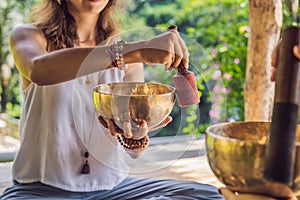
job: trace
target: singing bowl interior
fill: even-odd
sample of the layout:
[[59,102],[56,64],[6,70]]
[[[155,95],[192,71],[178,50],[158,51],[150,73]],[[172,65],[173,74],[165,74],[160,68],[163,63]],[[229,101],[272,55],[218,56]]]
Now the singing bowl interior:
[[136,129],[144,119],[147,123],[149,128],[151,128],[162,122],[170,113],[174,105],[176,97],[174,87],[167,85],[158,83],[140,82],[130,82],[126,83],[120,83],[100,84],[94,88],[94,101],[95,107],[99,115],[103,117],[106,120],[113,119],[118,126],[123,130],[123,122],[131,122],[132,128]]
[[[206,133],[206,142],[207,154],[209,165],[216,177],[225,185],[235,191],[244,192],[252,192],[281,195],[282,191],[270,188],[267,189],[262,186],[269,185],[269,183],[264,179],[263,174],[265,159],[265,152],[270,123],[268,122],[229,122],[220,124],[213,125],[207,128]],[[299,195],[300,189],[300,135],[299,131],[300,126],[297,127],[296,158],[294,169],[294,176],[292,186],[289,188]]]

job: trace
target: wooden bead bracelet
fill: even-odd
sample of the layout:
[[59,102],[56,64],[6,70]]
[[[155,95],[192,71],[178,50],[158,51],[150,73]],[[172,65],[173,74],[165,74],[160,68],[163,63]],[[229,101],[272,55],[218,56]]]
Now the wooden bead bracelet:
[[123,51],[125,43],[125,41],[124,40],[120,40],[112,43],[109,48],[106,52],[110,57],[111,61],[111,65],[112,63],[113,67],[115,67],[120,69],[123,70],[125,66],[124,61],[123,55]]
[[142,138],[137,140],[130,138],[125,138],[125,136],[123,135],[118,135],[117,137],[119,142],[125,149],[130,150],[142,149],[146,147],[148,143],[148,141],[149,141],[147,136],[146,136]]

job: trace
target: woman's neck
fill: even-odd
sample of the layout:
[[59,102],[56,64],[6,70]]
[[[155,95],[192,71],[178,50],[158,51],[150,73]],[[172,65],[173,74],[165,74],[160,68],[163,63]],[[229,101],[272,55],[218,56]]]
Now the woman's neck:
[[79,39],[79,46],[94,46],[96,42],[95,40],[96,38],[96,26],[98,19],[98,14],[97,16],[85,15],[87,16],[79,17],[75,17],[76,22],[77,26],[77,32]]
[[96,40],[94,39],[88,39],[90,40],[80,41],[78,42],[78,46],[81,47],[92,47],[97,45],[96,42]]

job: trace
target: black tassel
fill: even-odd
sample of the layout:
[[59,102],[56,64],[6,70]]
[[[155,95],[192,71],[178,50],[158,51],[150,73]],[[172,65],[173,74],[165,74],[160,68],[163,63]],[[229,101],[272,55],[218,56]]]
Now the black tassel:
[[81,172],[83,174],[90,174],[90,167],[87,160],[86,161],[86,162],[83,166]]
[[84,164],[81,171],[82,174],[90,174],[90,168],[87,158],[88,160],[89,155],[88,151],[85,151],[84,155],[85,159],[85,163]]

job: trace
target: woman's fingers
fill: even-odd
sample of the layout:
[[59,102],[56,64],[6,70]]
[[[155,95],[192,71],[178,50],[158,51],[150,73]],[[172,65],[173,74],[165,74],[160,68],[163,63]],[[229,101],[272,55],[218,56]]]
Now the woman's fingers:
[[[281,43],[277,44],[272,53],[271,62],[272,67],[276,68],[278,63],[279,48],[280,44]],[[295,45],[293,48],[293,53],[296,58],[300,59],[300,45]]]
[[112,136],[116,136],[120,134],[123,134],[123,131],[116,125],[112,119],[108,120],[107,124],[110,131],[110,133]]
[[272,70],[271,77],[271,81],[275,81],[276,79],[276,68],[273,68]]
[[138,127],[137,131],[132,132],[132,127],[130,122],[124,122],[123,126],[124,128],[124,135],[126,138],[130,138],[135,139],[137,140],[142,138],[146,136],[147,136],[147,135],[149,131],[147,123],[144,119],[139,126],[139,129]]
[[104,127],[109,129],[109,133],[113,136],[116,136],[121,134],[125,136],[127,138],[140,139],[146,136],[148,136],[147,135],[149,131],[146,121],[143,121],[140,125],[137,131],[133,133],[132,131],[132,127],[130,122],[124,122],[123,127],[124,130],[120,129],[115,123],[112,119],[108,120],[107,124],[106,122],[103,118],[99,116],[98,118],[100,123],[103,124]]
[[275,47],[272,53],[271,58],[272,71],[271,76],[271,81],[275,81],[276,79],[276,70],[278,62],[278,57],[279,53],[280,41]]
[[98,116],[98,120],[104,127],[109,129],[109,133],[113,136],[118,136],[116,135],[121,134],[123,133],[122,130],[117,127],[113,120],[108,120],[108,122],[107,122],[100,116]]
[[276,69],[278,60],[279,49],[280,43],[278,43],[275,47],[272,53],[271,58],[272,59],[271,62],[272,67],[275,67]]
[[131,138],[136,139],[140,139],[146,136],[147,136],[147,135],[149,131],[148,127],[147,122],[143,120],[138,129],[138,131],[133,133],[133,137]]
[[[158,130],[156,129],[162,128],[169,124],[172,120],[172,117],[170,116],[168,116],[164,121],[152,128],[151,129],[151,130],[149,128],[146,121],[144,119],[142,122],[139,127],[137,131],[133,132],[132,132],[130,123],[129,123],[127,128],[126,129],[127,131],[125,131],[125,128],[124,129],[125,138],[126,136],[126,132],[131,132],[133,134],[131,135],[128,134],[127,138],[140,139],[148,135],[149,130],[150,131]],[[125,125],[123,126],[125,127]],[[129,129],[130,127],[130,131]],[[128,130],[127,129],[128,127]]]
[[142,122],[137,130],[138,131],[133,132],[132,129],[131,122],[124,122],[123,126],[123,130],[118,127],[112,119],[108,120],[107,124],[104,119],[102,117],[98,117],[99,120],[102,125],[103,123],[103,126],[109,129],[110,133],[112,136],[116,136],[120,134],[122,134],[127,138],[140,139],[146,136],[147,136],[149,131],[153,131],[157,129],[162,128],[169,124],[172,120],[172,118],[171,116],[167,116],[165,120],[159,124],[149,130],[149,128],[146,121],[144,119]]
[[168,31],[173,32],[176,36],[176,40],[174,41],[174,45],[175,59],[172,63],[170,67],[173,68],[177,68],[180,64],[182,62],[185,68],[188,69],[189,55],[188,50],[185,43],[177,30],[177,26],[173,25],[168,27]]
[[[279,42],[274,49],[271,56],[271,64],[273,68],[272,69],[271,80],[274,81],[276,80],[276,70],[278,63],[279,52],[280,42]],[[295,45],[293,48],[293,55],[300,60],[300,45]]]
[[108,126],[105,120],[99,115],[98,117],[98,121],[106,128],[108,128]]
[[293,48],[293,52],[296,58],[297,57],[300,61],[300,45],[295,45]]
[[183,59],[183,54],[181,48],[178,43],[175,43],[174,50],[175,51],[174,56],[173,54],[174,59],[171,64],[170,67],[170,68],[174,69],[178,67]]
[[131,138],[133,136],[131,128],[131,123],[129,122],[124,122],[123,126],[124,128],[124,136],[127,138]]
[[168,29],[169,31],[152,38],[150,40],[146,41],[142,44],[141,58],[145,64],[165,64],[165,71],[171,71],[176,68],[182,63],[186,69],[188,66],[189,56],[188,49],[184,42],[179,33],[176,29],[176,26],[172,26],[172,27]]
[[162,128],[168,125],[173,119],[171,116],[167,116],[167,117],[164,121],[152,128],[151,128],[150,132],[151,131],[158,130],[156,129]]
[[[185,43],[180,35],[180,34],[177,30],[176,32],[178,40],[179,47],[177,47],[178,49],[178,51],[176,51],[176,49],[175,48],[175,52],[177,52],[180,57],[180,62],[178,63],[181,63],[182,62],[184,67],[187,69],[188,69],[189,65],[188,67],[189,59],[189,54],[188,49]],[[179,66],[178,64],[177,66]]]

